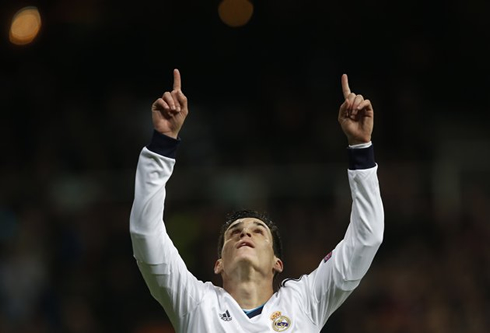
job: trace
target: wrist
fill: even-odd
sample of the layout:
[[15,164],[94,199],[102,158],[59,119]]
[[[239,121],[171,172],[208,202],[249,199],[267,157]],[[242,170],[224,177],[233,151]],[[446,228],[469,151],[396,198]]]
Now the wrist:
[[362,144],[366,144],[370,142],[371,142],[371,136],[366,137],[362,138],[348,137],[348,142],[349,146],[352,146]]
[[169,137],[174,139],[178,139],[178,133],[160,133],[162,134]]
[[166,131],[162,131],[156,128],[154,128],[155,132],[156,132],[162,135],[169,137],[173,139],[178,139],[178,132]]
[[353,144],[355,145],[349,145],[348,148],[353,149],[362,149],[367,148],[371,146],[372,146],[372,142],[371,141],[367,143]]
[[366,147],[359,147],[359,145],[356,147],[350,147],[347,149],[349,161],[348,170],[357,170],[368,169],[376,166],[374,155],[374,151],[371,143]]
[[167,134],[159,132],[155,129],[150,143],[147,147],[152,152],[171,158],[175,158],[178,146],[181,141],[179,138],[175,138],[171,137]]

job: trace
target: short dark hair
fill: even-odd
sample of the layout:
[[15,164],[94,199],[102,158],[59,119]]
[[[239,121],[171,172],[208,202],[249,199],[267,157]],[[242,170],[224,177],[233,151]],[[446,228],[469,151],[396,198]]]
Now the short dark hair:
[[231,212],[227,215],[226,222],[222,225],[218,240],[218,258],[221,258],[221,253],[224,243],[224,235],[226,231],[233,222],[239,219],[246,218],[255,218],[260,220],[266,224],[270,230],[272,235],[273,241],[273,245],[272,243],[274,254],[275,256],[280,259],[282,258],[282,244],[280,235],[279,230],[277,226],[269,217],[266,213],[261,213],[254,210],[246,209]]

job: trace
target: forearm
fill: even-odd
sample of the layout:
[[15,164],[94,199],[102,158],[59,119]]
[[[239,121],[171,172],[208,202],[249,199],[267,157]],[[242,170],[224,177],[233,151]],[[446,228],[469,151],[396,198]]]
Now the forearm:
[[340,274],[341,278],[345,283],[358,281],[364,276],[372,262],[376,253],[382,242],[384,229],[384,214],[377,173],[377,166],[374,160],[373,146],[372,147],[350,150],[349,153],[349,168],[348,173],[352,199],[352,209],[350,219],[350,223],[347,229],[344,239],[341,244],[337,249],[340,253],[336,258],[336,266]]
[[[139,260],[148,263],[160,263],[163,256],[163,241],[165,233],[165,227],[163,223],[163,215],[165,195],[165,185],[172,173],[175,162],[175,160],[167,155],[175,156],[175,152],[178,141],[170,138],[155,134],[150,145],[142,150],[138,161],[135,183],[135,195],[130,218],[130,230],[133,246],[134,255]],[[165,152],[167,156],[162,155]]]
[[180,141],[155,132],[150,144],[141,151],[136,174],[135,191],[135,197],[131,211],[130,224],[130,230],[134,254],[141,272],[152,295],[164,308],[170,318],[175,321],[177,317],[184,316],[196,306],[202,297],[203,289],[202,284],[193,275],[189,273],[182,259],[167,233],[163,220],[165,193],[165,185],[171,176],[175,163],[175,155],[177,146]]

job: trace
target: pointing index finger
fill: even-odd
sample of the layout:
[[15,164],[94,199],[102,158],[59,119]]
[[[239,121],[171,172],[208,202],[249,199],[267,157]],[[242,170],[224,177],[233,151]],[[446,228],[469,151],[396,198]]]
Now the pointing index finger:
[[178,69],[174,69],[173,74],[174,78],[173,87],[174,90],[181,90],[181,78],[180,73]]
[[347,99],[348,96],[351,92],[349,85],[348,80],[347,74],[343,74],[341,78],[341,82],[343,94],[345,99]]

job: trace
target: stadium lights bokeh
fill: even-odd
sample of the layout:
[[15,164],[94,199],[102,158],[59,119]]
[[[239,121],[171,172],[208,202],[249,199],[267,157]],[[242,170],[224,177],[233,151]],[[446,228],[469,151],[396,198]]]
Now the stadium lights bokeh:
[[28,6],[30,7],[25,7],[18,11],[14,16],[10,27],[9,36],[10,42],[16,45],[25,45],[31,43],[35,39],[39,32],[41,27],[41,17],[39,12],[36,7]]
[[[12,44],[19,45],[26,45],[31,43],[38,35],[40,31],[42,23],[41,16],[38,8],[32,6],[28,6],[21,9],[13,16],[9,32],[9,39]],[[222,22],[230,27],[241,27],[247,24],[250,20],[253,14],[254,8],[253,4],[248,0],[223,0],[218,7],[218,13]]]
[[254,6],[250,1],[246,0],[223,0],[218,7],[218,11],[220,19],[227,25],[234,28],[243,26],[247,24],[251,18],[253,14]]

